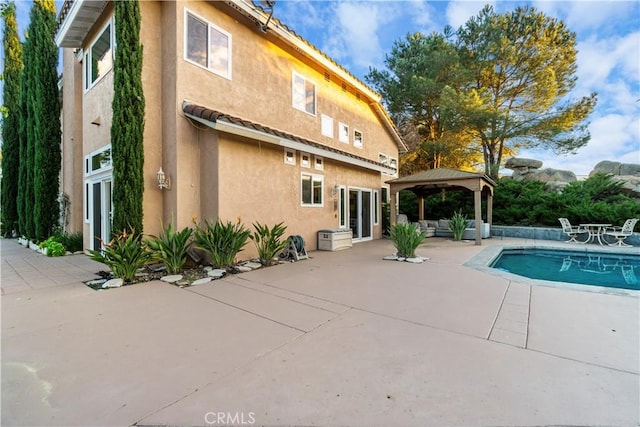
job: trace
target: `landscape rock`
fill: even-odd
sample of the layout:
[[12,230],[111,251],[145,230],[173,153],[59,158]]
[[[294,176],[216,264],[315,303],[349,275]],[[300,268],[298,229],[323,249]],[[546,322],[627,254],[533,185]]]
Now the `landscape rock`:
[[395,255],[389,255],[391,256],[386,256],[382,259],[385,260],[397,261],[398,259],[399,258]]
[[212,268],[208,270],[205,267],[205,271],[207,271],[207,275],[210,277],[215,279],[220,278],[226,275],[226,270],[220,269],[214,269]]
[[411,263],[419,264],[424,262],[424,259],[421,257],[415,257],[413,258],[406,258],[406,260],[404,261]]
[[123,279],[119,278],[115,278],[109,280],[102,284],[103,289],[120,287],[124,284]]
[[262,264],[255,262],[247,262],[243,264],[243,266],[252,269],[250,270],[254,270],[262,267]]
[[193,286],[195,286],[211,282],[212,280],[212,278],[211,277],[207,277],[205,278],[197,279],[190,284]]
[[240,272],[247,272],[252,271],[252,269],[248,267],[241,265],[240,265],[235,268]]
[[95,287],[99,285],[103,285],[106,281],[107,283],[107,279],[96,279],[94,280],[93,280],[86,282],[86,285],[91,287]]
[[175,283],[181,280],[184,277],[181,275],[166,275],[168,276],[164,276],[159,280],[169,283]]

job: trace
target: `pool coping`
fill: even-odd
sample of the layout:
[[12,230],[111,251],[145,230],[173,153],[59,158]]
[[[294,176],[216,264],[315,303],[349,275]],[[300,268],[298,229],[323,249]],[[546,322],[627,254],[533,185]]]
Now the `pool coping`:
[[634,248],[626,247],[592,246],[581,246],[561,244],[543,244],[536,243],[532,244],[516,244],[494,245],[487,247],[464,263],[463,265],[510,281],[521,283],[528,285],[552,287],[605,294],[624,296],[628,296],[636,298],[640,298],[640,291],[634,290],[564,282],[560,282],[529,278],[490,267],[504,249],[526,249],[557,250],[587,253],[598,253],[632,255],[637,255],[637,252],[629,252]]

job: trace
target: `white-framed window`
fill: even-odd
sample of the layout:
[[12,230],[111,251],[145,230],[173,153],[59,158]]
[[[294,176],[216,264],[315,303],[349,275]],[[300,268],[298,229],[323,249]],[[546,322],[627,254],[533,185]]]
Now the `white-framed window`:
[[96,38],[92,42],[88,48],[84,56],[84,88],[86,92],[91,88],[105,75],[113,68],[113,52],[114,40],[113,21],[109,20]]
[[363,136],[362,132],[356,129],[355,131],[354,129],[354,138],[353,143],[355,147],[362,148],[363,146]]
[[323,176],[304,173],[301,176],[301,205],[311,207],[323,207]]
[[309,168],[311,167],[311,155],[308,153],[301,152],[300,155],[301,158],[300,163],[302,167]]
[[109,145],[91,153],[87,156],[85,156],[85,162],[84,175],[87,176],[109,170],[112,166],[111,146]]
[[334,137],[334,125],[333,118],[330,117],[323,114],[321,117],[321,131],[322,135],[332,138]]
[[189,11],[185,10],[185,38],[184,55],[186,60],[213,72],[218,75],[231,80],[232,48],[232,38],[231,34],[215,25],[201,18]]
[[314,166],[316,170],[323,170],[324,168],[324,164],[323,157],[318,156],[314,156]]
[[346,123],[339,122],[338,129],[338,133],[339,141],[345,143],[349,144],[349,127]]
[[294,165],[296,164],[296,161],[295,150],[294,150],[286,148],[284,150],[284,162],[285,164]]
[[397,170],[398,163],[396,158],[391,157],[388,159],[389,163],[388,163],[390,167],[395,169]]
[[315,84],[299,74],[293,72],[292,85],[292,104],[294,108],[315,116],[316,114],[316,88]]
[[387,155],[383,153],[379,153],[379,157],[378,162],[385,165],[388,165],[389,161],[389,159]]
[[379,223],[379,213],[380,209],[379,192],[376,190],[374,190],[373,199],[373,215],[374,225],[378,225]]

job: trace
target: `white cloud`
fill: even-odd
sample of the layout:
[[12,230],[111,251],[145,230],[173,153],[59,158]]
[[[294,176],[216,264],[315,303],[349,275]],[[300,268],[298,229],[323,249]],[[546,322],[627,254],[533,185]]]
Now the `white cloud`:
[[[443,30],[437,27],[436,20],[437,17],[435,8],[426,0],[411,0],[400,6],[405,10],[405,14],[410,16],[411,19],[417,30],[427,33],[433,31]],[[413,32],[415,31],[407,30],[407,32]]]
[[495,1],[450,1],[447,6],[446,13],[447,23],[452,26],[454,30],[456,30],[463,25],[472,17],[476,16],[486,4],[495,5]]
[[584,87],[589,88],[598,87],[603,82],[610,78],[614,72],[620,72],[628,79],[632,79],[637,82],[637,78],[640,74],[640,31],[625,35],[607,38],[599,38],[595,34],[577,44],[578,53],[577,57],[579,84]]
[[382,63],[386,50],[382,49],[380,41],[380,36],[383,32],[386,25],[393,21],[399,14],[397,3],[389,2],[356,2],[346,1],[333,4],[331,8],[333,16],[331,20],[331,24],[327,25],[327,34],[321,47],[328,55],[339,61],[346,60],[353,66],[366,70],[370,66],[378,66]]

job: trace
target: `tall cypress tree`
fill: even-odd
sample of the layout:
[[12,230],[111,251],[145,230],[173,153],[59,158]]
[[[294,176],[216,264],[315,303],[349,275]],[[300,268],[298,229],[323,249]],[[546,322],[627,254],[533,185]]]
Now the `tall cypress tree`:
[[36,21],[34,30],[30,35],[34,40],[36,54],[34,58],[35,81],[32,100],[35,120],[34,167],[33,183],[34,193],[34,212],[35,237],[39,240],[43,240],[50,236],[59,225],[59,205],[58,200],[61,157],[60,102],[59,98],[57,64],[58,60],[58,49],[53,39],[56,23],[56,8],[53,0],[36,0],[34,4]]
[[143,54],[139,39],[140,25],[140,13],[138,0],[115,2],[115,35],[117,48],[115,53],[114,74],[113,118],[111,132],[113,171],[113,231],[118,232],[132,228],[138,233],[142,233],[142,207],[144,186],[143,177],[143,166],[144,162],[143,149],[144,116],[145,104],[141,78]]
[[19,153],[20,159],[19,170],[18,195],[17,199],[18,203],[19,232],[27,238],[31,239],[35,237],[35,228],[33,218],[34,195],[33,188],[33,172],[35,165],[34,161],[35,123],[33,108],[33,83],[35,71],[34,66],[35,49],[34,40],[30,35],[34,33],[36,18],[36,7],[34,3],[30,13],[30,23],[26,33],[26,39],[23,46],[23,60],[24,66],[20,84],[20,92],[19,109],[20,113],[19,128]]
[[17,30],[15,3],[11,2],[2,6],[2,14],[4,21],[3,39],[4,43],[4,68],[3,73],[4,79],[3,98],[6,115],[2,123],[2,168],[3,174],[1,188],[2,200],[1,204],[2,214],[2,234],[8,238],[18,231],[18,212],[17,205],[19,166],[20,161],[19,150],[20,146],[19,133],[19,121],[20,79],[23,66],[22,59],[22,47]]

